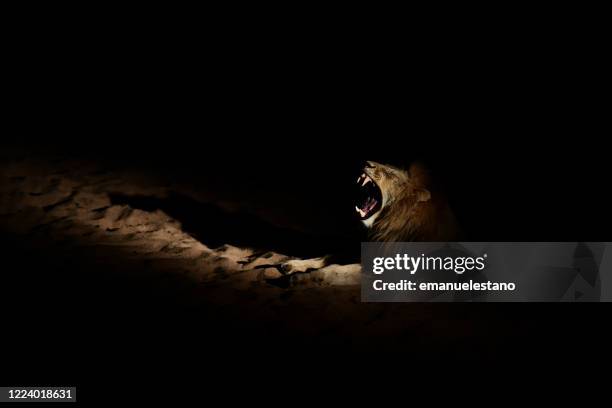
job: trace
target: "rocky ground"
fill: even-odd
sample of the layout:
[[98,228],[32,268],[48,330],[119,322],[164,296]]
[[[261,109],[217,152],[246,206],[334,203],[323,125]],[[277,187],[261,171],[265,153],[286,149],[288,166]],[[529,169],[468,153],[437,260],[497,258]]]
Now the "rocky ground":
[[[519,318],[509,319],[501,308],[434,304],[365,304],[360,302],[359,265],[335,265],[287,278],[273,265],[292,258],[291,254],[241,245],[241,235],[223,237],[201,234],[202,238],[186,231],[180,220],[173,217],[156,204],[180,195],[187,206],[196,203],[228,216],[242,217],[238,203],[190,190],[183,185],[132,171],[109,170],[89,161],[22,157],[4,161],[0,173],[0,222],[4,238],[9,244],[14,267],[1,271],[16,277],[5,282],[21,284],[20,291],[30,281],[28,276],[19,277],[35,268],[48,269],[40,272],[40,283],[65,282],[70,291],[79,293],[62,311],[92,308],[99,319],[106,320],[104,327],[111,331],[113,324],[109,316],[119,316],[124,326],[143,317],[190,315],[188,324],[236,333],[244,344],[269,344],[271,349],[279,346],[330,347],[345,351],[408,350],[415,356],[494,357],[505,347],[523,336],[526,323]],[[205,341],[225,342],[231,335],[213,336],[209,329]],[[53,303],[41,287],[33,291]],[[206,231],[206,218],[203,214],[204,221],[197,231]],[[55,278],[50,273],[65,274]]]

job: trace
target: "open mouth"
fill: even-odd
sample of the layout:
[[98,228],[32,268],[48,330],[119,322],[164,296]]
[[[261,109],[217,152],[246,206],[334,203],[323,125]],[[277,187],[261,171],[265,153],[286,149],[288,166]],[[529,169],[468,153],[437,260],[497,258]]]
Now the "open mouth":
[[357,202],[355,209],[361,220],[365,220],[369,218],[380,210],[382,206],[382,192],[376,183],[364,172],[357,180],[358,189],[357,196]]

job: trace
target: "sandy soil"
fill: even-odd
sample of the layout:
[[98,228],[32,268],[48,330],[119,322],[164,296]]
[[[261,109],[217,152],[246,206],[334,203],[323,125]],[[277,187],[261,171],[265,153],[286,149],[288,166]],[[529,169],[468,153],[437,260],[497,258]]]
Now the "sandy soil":
[[489,357],[496,354],[501,346],[500,339],[506,340],[518,334],[514,326],[491,317],[495,311],[458,306],[419,304],[364,304],[360,302],[358,265],[331,266],[309,273],[283,277],[273,265],[289,259],[288,255],[264,249],[235,245],[231,237],[219,247],[201,241],[184,230],[181,222],[150,203],[139,208],[135,205],[116,203],[136,196],[162,200],[178,193],[229,213],[239,206],[235,203],[200,196],[177,183],[161,181],[137,172],[108,171],[91,162],[23,158],[2,164],[0,184],[0,223],[6,236],[18,237],[29,245],[58,257],[71,258],[85,274],[94,274],[102,280],[119,275],[118,286],[124,274],[152,289],[155,297],[166,298],[185,307],[201,307],[203,324],[212,320],[249,327],[265,328],[267,338],[276,339],[285,336],[319,344],[332,344],[361,351],[375,344],[395,345],[398,349],[409,343],[415,355],[424,350],[440,350],[445,354],[453,354],[459,345],[464,345],[464,356],[475,355]]

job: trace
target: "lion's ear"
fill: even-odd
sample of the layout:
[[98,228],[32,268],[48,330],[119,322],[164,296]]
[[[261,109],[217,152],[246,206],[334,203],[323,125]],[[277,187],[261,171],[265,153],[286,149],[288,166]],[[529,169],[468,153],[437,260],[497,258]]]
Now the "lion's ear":
[[417,201],[420,202],[425,202],[430,200],[431,198],[431,194],[429,190],[425,189],[417,189],[416,192]]

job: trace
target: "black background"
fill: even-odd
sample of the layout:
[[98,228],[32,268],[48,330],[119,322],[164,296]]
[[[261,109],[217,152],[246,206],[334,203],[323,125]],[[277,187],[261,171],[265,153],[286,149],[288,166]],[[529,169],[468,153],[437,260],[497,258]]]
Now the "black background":
[[605,62],[597,42],[597,24],[583,32],[583,42],[569,31],[556,31],[556,38],[543,28],[529,33],[468,27],[459,35],[411,27],[403,37],[388,27],[370,39],[358,30],[352,39],[338,27],[334,33],[293,29],[294,35],[284,39],[288,27],[231,30],[221,24],[159,24],[144,18],[137,25],[124,20],[110,27],[97,20],[77,21],[70,25],[54,24],[49,31],[15,28],[6,44],[12,54],[5,115],[14,125],[2,141],[58,151],[74,156],[95,156],[108,161],[150,166],[161,172],[193,175],[214,173],[218,179],[277,192],[311,191],[309,203],[332,222],[346,209],[347,180],[354,177],[364,159],[405,166],[415,159],[424,160],[445,187],[469,240],[604,240],[610,217],[606,215],[605,178],[608,171],[605,143],[607,126],[602,100],[606,94]]
[[[287,197],[300,197],[290,209],[278,204],[302,226],[301,213],[315,220],[312,229],[341,237],[359,236],[361,230],[352,216],[350,189],[364,159],[405,166],[415,159],[424,160],[446,188],[452,206],[469,240],[512,241],[558,241],[609,240],[608,151],[605,141],[610,132],[602,98],[607,92],[603,78],[606,67],[596,44],[544,33],[540,36],[490,35],[490,28],[459,37],[427,30],[402,37],[390,32],[380,33],[376,41],[342,31],[333,37],[311,30],[286,38],[287,29],[238,32],[227,28],[203,29],[188,24],[178,28],[152,23],[145,28],[133,24],[88,26],[89,20],[68,27],[59,23],[39,32],[16,26],[7,44],[11,52],[4,112],[7,124],[2,143],[42,152],[60,152],[68,157],[88,158],[115,166],[131,166],[198,184],[198,174],[214,175],[219,184],[268,196],[276,205]],[[22,380],[55,378],[91,387],[107,357],[113,362],[129,360],[121,341],[133,346],[146,335],[123,339],[121,330],[100,336],[100,344],[78,342],[96,329],[86,315],[75,318],[86,326],[75,326],[57,340],[22,323],[23,336],[6,340],[16,352],[10,375]],[[594,342],[602,345],[602,305],[507,305],[496,314],[547,317],[554,331],[533,333],[532,343],[510,353],[537,360],[544,353],[552,360],[566,358],[567,352]],[[40,281],[61,290],[48,295],[41,284],[26,290],[41,296],[38,303],[16,302],[26,291],[4,296],[10,316],[40,316],[40,307],[48,307],[50,317],[78,311],[79,297],[59,302],[63,294],[72,294],[83,282],[69,275],[57,282],[47,277]],[[165,352],[161,341],[142,345],[136,359],[141,369],[169,367],[164,373],[179,372],[192,356]],[[86,362],[54,357],[43,368],[31,354],[22,365],[18,352],[53,349],[88,357]],[[240,364],[229,355],[222,364],[209,362],[221,375],[232,376]],[[168,311],[159,327],[170,328],[190,319]],[[355,358],[330,350],[340,368],[357,365]],[[41,257],[18,267],[35,270],[47,261]],[[310,361],[305,365],[323,372],[329,362]],[[5,259],[18,252],[20,243],[10,244]],[[127,329],[133,317],[128,313],[117,327]],[[156,333],[153,321],[143,323],[148,334]],[[178,338],[188,338],[196,328],[178,332]],[[117,366],[112,375],[130,377]],[[277,359],[296,369],[282,357],[288,346]],[[165,341],[171,337],[166,331],[159,337]],[[261,374],[251,366],[249,376]]]

